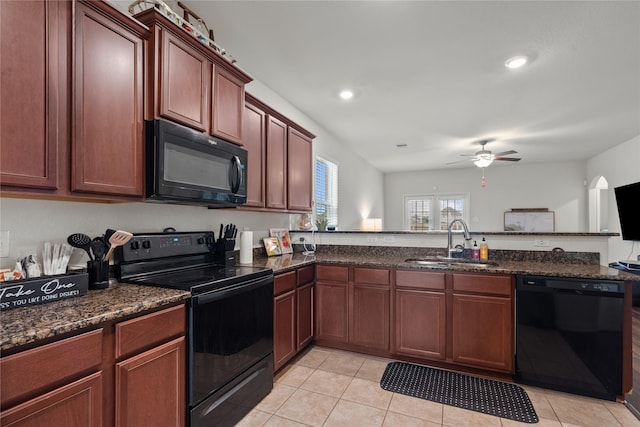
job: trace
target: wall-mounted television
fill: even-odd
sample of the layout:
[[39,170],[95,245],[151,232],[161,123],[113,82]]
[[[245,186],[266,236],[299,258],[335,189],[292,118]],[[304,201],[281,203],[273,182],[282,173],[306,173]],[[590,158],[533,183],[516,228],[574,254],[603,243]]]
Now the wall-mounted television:
[[623,240],[640,241],[640,182],[635,183],[614,188],[621,228],[621,232]]

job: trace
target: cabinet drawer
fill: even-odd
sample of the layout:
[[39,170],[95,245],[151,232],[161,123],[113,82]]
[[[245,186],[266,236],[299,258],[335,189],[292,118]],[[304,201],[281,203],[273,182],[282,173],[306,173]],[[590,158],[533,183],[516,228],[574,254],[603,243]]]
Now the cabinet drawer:
[[453,290],[460,292],[468,292],[500,295],[507,296],[511,296],[512,292],[512,277],[508,275],[493,275],[487,274],[483,275],[473,274],[453,274]]
[[275,276],[274,281],[274,295],[278,295],[285,292],[295,289],[296,285],[296,271],[286,273]]
[[299,269],[298,270],[298,286],[301,286],[313,282],[315,278],[314,269],[315,271],[314,266],[306,266],[308,267],[303,267]]
[[441,272],[428,272],[412,270],[398,270],[396,273],[396,287],[400,288],[405,287],[422,289],[445,290],[445,273]]
[[390,281],[390,271],[387,269],[362,268],[354,267],[354,283],[363,283],[374,284],[389,285]]
[[185,309],[184,305],[180,305],[149,314],[143,316],[119,323],[115,327],[115,355],[116,359],[128,354],[131,354],[161,343],[169,339],[184,335],[186,327]]
[[0,359],[0,387],[2,391],[2,407],[11,406],[19,401],[42,393],[55,387],[59,387],[70,380],[97,369],[102,365],[102,354],[103,330],[99,329],[19,353]]
[[347,283],[349,278],[349,270],[347,266],[320,265],[317,265],[317,281],[325,281],[340,282]]

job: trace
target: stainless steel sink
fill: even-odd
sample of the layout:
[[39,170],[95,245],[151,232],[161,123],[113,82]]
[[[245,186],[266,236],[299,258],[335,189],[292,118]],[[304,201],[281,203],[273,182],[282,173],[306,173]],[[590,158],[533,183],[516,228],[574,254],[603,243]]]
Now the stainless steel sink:
[[480,261],[461,258],[456,258],[436,257],[434,258],[410,258],[405,260],[405,262],[415,264],[435,267],[444,268],[451,266],[461,266],[477,268],[485,268],[499,265],[495,262],[489,261]]

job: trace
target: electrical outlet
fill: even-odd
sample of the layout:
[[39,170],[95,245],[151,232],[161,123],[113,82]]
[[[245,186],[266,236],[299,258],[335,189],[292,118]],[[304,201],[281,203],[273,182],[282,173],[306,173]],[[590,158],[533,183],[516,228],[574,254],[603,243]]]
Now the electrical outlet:
[[534,242],[534,246],[539,247],[549,247],[550,245],[549,240],[541,239],[536,239]]
[[299,240],[299,242],[303,243],[305,242],[305,238],[304,237],[300,237]]
[[0,258],[5,258],[9,257],[10,241],[10,232],[8,231],[0,231]]

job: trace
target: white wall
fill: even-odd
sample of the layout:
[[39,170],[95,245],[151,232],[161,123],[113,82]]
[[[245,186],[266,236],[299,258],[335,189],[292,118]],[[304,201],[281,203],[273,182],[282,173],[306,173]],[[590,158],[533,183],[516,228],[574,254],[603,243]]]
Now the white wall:
[[385,230],[402,230],[404,196],[439,193],[470,193],[470,221],[469,226],[472,231],[503,231],[504,212],[514,208],[547,208],[555,213],[555,232],[586,232],[588,227],[587,216],[587,203],[588,189],[585,185],[586,167],[584,162],[563,162],[561,163],[497,165],[485,169],[486,187],[481,187],[482,170],[474,167],[451,170],[423,171],[386,174],[384,179],[385,191]]
[[[607,218],[609,231],[620,233],[620,226],[615,197],[613,188],[640,181],[640,135],[632,139],[614,147],[588,160],[586,169],[588,182],[599,176],[603,176],[609,183],[608,199],[608,213]],[[620,237],[609,238],[609,258],[608,263],[624,259],[635,259],[640,253],[640,243],[636,242],[625,241]]]

